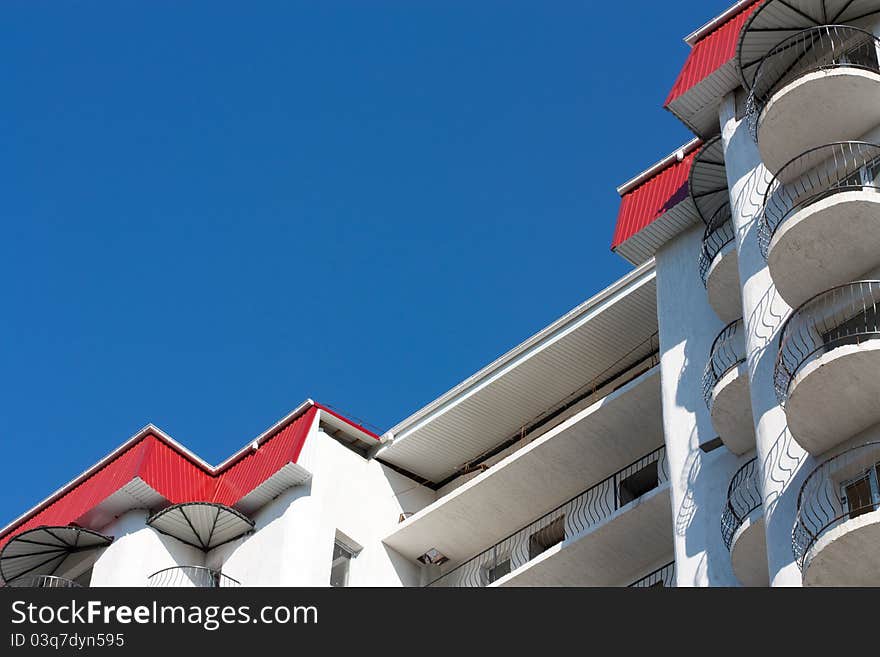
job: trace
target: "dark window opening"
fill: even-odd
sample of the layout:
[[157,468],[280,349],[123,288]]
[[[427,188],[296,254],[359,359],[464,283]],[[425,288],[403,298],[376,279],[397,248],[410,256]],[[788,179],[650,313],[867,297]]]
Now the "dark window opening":
[[635,473],[627,477],[620,482],[619,489],[619,501],[622,506],[642,496],[659,485],[658,462],[654,461]]
[[499,563],[494,567],[488,569],[488,573],[489,583],[492,583],[500,579],[511,572],[511,565],[510,560],[508,557],[507,559]]
[[547,550],[563,541],[565,537],[565,515],[562,515],[543,528],[532,534],[529,539],[529,560],[533,559]]

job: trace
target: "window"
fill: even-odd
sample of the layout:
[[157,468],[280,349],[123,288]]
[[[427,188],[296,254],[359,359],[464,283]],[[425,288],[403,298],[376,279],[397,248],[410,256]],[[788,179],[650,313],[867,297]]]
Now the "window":
[[529,539],[529,560],[533,559],[555,545],[561,543],[565,537],[565,515],[562,515],[543,528],[532,534]]
[[500,579],[511,572],[511,566],[510,559],[509,557],[493,567],[488,568],[488,578],[490,584]]
[[620,507],[642,496],[659,485],[658,469],[657,468],[658,462],[654,461],[621,481],[619,487],[619,499]]
[[351,559],[355,556],[354,552],[338,540],[334,544],[333,558],[330,577],[330,587],[346,587],[348,583],[349,571]]
[[842,484],[841,489],[841,501],[850,520],[862,515],[876,510],[880,504],[880,464],[873,466],[860,475]]

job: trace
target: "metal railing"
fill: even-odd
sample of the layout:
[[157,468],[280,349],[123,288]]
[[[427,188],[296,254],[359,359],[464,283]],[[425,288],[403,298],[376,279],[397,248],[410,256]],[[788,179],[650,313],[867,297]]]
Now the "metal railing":
[[572,537],[608,518],[619,509],[668,481],[665,447],[660,447],[610,476],[484,551],[431,582],[428,586],[449,587],[485,587],[504,575],[521,567],[554,545]]
[[859,281],[834,287],[813,297],[791,313],[780,331],[779,350],[775,364],[774,381],[777,398],[781,405],[785,405],[792,382],[803,367],[831,350],[844,345],[856,345],[880,337],[880,326],[878,322],[878,304],[880,300],[880,281]]
[[818,539],[828,531],[851,519],[880,509],[880,497],[876,490],[877,478],[880,474],[880,442],[872,442],[859,446],[853,447],[823,462],[813,470],[804,482],[798,496],[796,519],[792,534],[793,551],[799,567],[803,569],[810,550]]
[[839,192],[854,191],[880,191],[875,179],[880,171],[880,145],[858,141],[836,142],[811,149],[793,159],[783,166],[771,182],[764,196],[764,207],[758,222],[758,237],[762,255],[767,258],[770,244],[779,227],[788,219],[801,210]]
[[216,570],[200,566],[178,566],[164,569],[156,572],[148,578],[150,587],[168,588],[177,587],[214,588],[239,587],[240,582]]
[[707,406],[711,407],[714,388],[723,376],[746,361],[746,351],[744,325],[743,319],[741,318],[727,325],[716,338],[711,347],[708,361],[702,378],[703,394]]
[[734,536],[737,530],[754,510],[762,506],[762,499],[758,479],[758,465],[757,458],[753,458],[741,467],[734,475],[729,485],[727,496],[727,503],[723,512],[721,520],[722,536],[726,547],[730,550]]
[[671,562],[629,585],[629,588],[672,588],[676,587],[675,576],[675,563]]
[[70,579],[58,576],[44,575],[39,576],[16,578],[11,582],[7,583],[7,586],[15,588],[81,588],[81,585]]
[[717,209],[707,224],[703,239],[699,262],[700,274],[705,287],[708,281],[708,275],[714,260],[723,249],[734,241],[735,235],[729,201]]
[[805,75],[816,72],[845,67],[880,72],[877,53],[878,39],[871,33],[855,27],[844,25],[826,25],[806,29],[785,39],[767,53],[758,66],[747,105],[747,110],[753,137],[757,138],[757,131],[762,112],[774,94],[788,84]]

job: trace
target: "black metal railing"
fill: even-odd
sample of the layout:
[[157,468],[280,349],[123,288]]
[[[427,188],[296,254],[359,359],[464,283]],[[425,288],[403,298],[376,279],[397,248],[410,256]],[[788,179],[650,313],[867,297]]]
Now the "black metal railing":
[[668,481],[665,447],[660,447],[610,476],[484,551],[433,581],[427,586],[448,587],[484,587],[524,565],[551,547],[582,532],[608,518],[619,509]]
[[714,260],[723,249],[734,241],[735,235],[729,201],[717,209],[707,224],[703,239],[699,262],[700,273],[703,283],[707,285],[709,271]]
[[741,467],[734,475],[729,485],[727,496],[727,503],[723,512],[721,522],[723,540],[729,550],[731,547],[733,538],[737,530],[745,521],[752,512],[762,506],[762,498],[758,478],[758,465],[757,458],[753,458]]
[[793,552],[799,566],[803,570],[812,547],[826,532],[854,518],[880,509],[880,495],[877,490],[877,481],[880,476],[880,442],[873,442],[853,447],[825,461],[814,469],[803,483],[798,498],[796,519],[792,534]]
[[746,361],[746,352],[745,335],[743,319],[741,318],[727,325],[716,338],[712,345],[702,381],[704,399],[707,405],[711,407],[713,390],[722,377]]
[[168,588],[175,587],[214,588],[239,587],[240,582],[216,570],[200,566],[178,566],[164,569],[150,575],[148,579],[150,587]]
[[820,71],[846,67],[879,72],[877,49],[878,39],[868,31],[845,25],[824,25],[803,30],[785,39],[767,53],[758,66],[747,105],[747,111],[753,136],[757,139],[757,130],[763,110],[775,93],[788,84],[805,75]]
[[880,301],[880,281],[859,281],[834,287],[813,297],[791,313],[780,331],[779,350],[775,364],[774,383],[778,401],[785,406],[792,382],[802,368],[827,352],[844,345],[857,345],[869,340],[880,338],[880,325],[878,321],[878,305]]
[[854,191],[880,191],[877,180],[880,169],[880,146],[868,142],[852,141],[841,141],[814,148],[796,157],[783,166],[771,182],[764,196],[764,207],[758,223],[758,236],[762,254],[766,259],[770,244],[779,227],[788,219],[801,210],[839,192]]
[[629,585],[629,588],[672,588],[676,587],[675,576],[675,563],[671,562]]
[[81,588],[81,585],[70,579],[58,576],[44,575],[38,576],[17,578],[7,584],[7,586],[15,588]]

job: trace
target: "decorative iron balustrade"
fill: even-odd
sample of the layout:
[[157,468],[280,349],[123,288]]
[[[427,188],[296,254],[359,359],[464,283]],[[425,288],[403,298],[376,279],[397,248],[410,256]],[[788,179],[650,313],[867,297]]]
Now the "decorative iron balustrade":
[[484,551],[434,580],[427,586],[448,587],[484,587],[523,566],[553,546],[581,533],[611,516],[618,510],[668,481],[665,447],[660,447],[610,476]]
[[834,287],[813,297],[791,313],[780,331],[779,351],[775,365],[774,382],[778,401],[782,406],[786,403],[792,381],[805,366],[823,354],[843,345],[856,345],[880,337],[880,326],[878,322],[878,303],[880,299],[880,281],[859,281]]
[[878,39],[868,31],[846,25],[825,25],[805,29],[785,39],[767,53],[758,66],[747,105],[747,112],[753,137],[757,140],[757,132],[761,114],[773,95],[788,84],[807,74],[846,67],[876,72],[880,72],[877,53]]
[[675,563],[671,562],[629,585],[629,588],[672,588],[676,587],[675,576]]
[[762,500],[758,477],[758,465],[757,458],[753,458],[741,467],[734,475],[729,485],[727,496],[727,503],[723,512],[721,520],[722,536],[726,546],[730,551],[735,533],[753,511],[762,506]]
[[815,468],[803,483],[798,498],[796,519],[792,534],[793,553],[802,571],[809,552],[818,539],[830,530],[852,519],[880,509],[880,442],[872,442],[863,445],[850,448],[839,454],[828,459]]
[[764,196],[764,207],[758,223],[758,237],[762,255],[767,258],[770,244],[780,226],[797,212],[837,193],[849,191],[880,191],[878,180],[880,173],[880,145],[858,141],[836,142],[811,149],[788,162],[772,180]]
[[237,587],[241,586],[240,582],[216,570],[200,566],[178,566],[164,569],[150,575],[148,579],[150,587],[168,588],[177,587],[212,588],[218,588]]
[[81,585],[70,579],[62,577],[49,575],[42,575],[38,576],[17,578],[7,584],[7,586],[15,588],[81,588]]
[[705,287],[708,282],[708,277],[713,261],[723,249],[734,241],[735,235],[729,201],[717,209],[707,224],[703,239],[699,262],[700,275]]
[[743,318],[741,318],[727,325],[716,338],[711,347],[708,361],[702,379],[704,399],[707,405],[711,407],[713,390],[722,377],[746,361],[746,350]]

